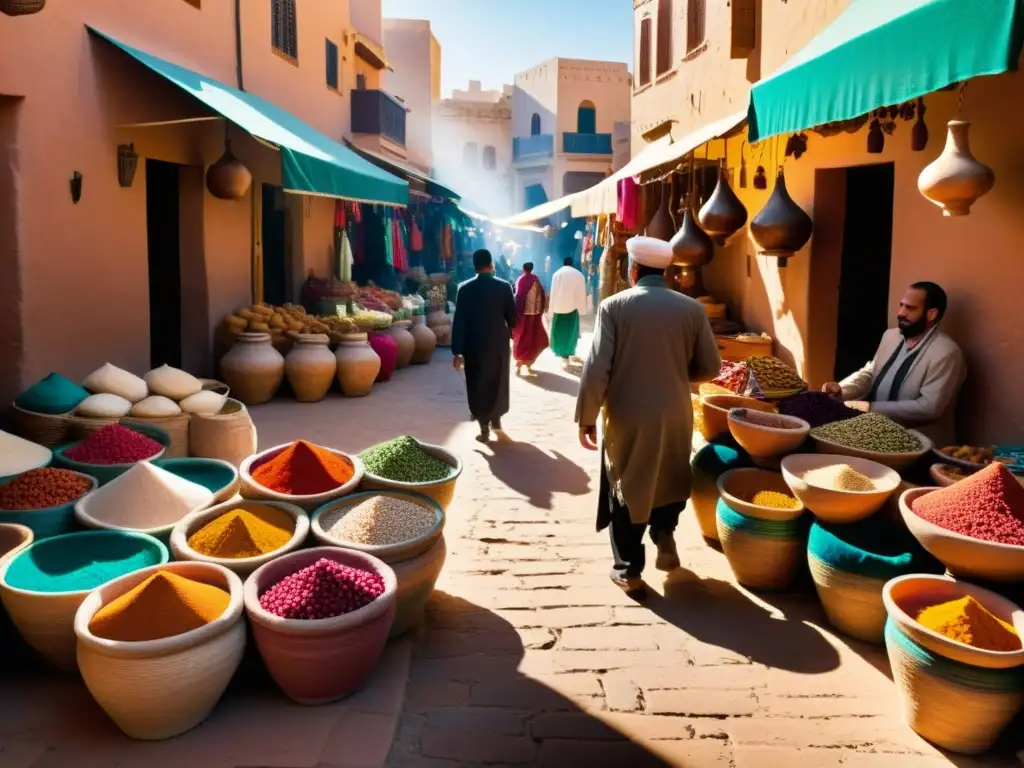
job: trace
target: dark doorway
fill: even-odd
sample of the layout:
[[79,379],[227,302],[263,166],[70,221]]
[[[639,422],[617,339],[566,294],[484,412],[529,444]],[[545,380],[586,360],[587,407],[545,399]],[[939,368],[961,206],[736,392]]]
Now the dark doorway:
[[283,189],[263,183],[262,188],[262,236],[263,246],[262,269],[263,301],[269,304],[281,305],[291,300],[287,296],[286,215],[286,207]]
[[873,357],[882,334],[888,328],[890,311],[889,303],[894,185],[894,164],[889,163],[848,168],[846,172],[846,200],[841,263],[834,376],[837,382],[859,368]]
[[179,166],[172,163],[146,159],[147,225],[149,276],[151,365],[155,367],[165,364],[180,368],[182,360],[182,334],[179,189]]

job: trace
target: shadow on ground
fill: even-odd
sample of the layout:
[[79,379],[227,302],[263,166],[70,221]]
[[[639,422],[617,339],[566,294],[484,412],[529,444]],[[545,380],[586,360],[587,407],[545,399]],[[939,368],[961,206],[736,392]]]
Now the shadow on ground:
[[587,472],[565,456],[555,451],[548,453],[530,443],[503,440],[489,442],[490,452],[478,449],[478,453],[486,460],[494,477],[505,486],[528,499],[531,505],[548,510],[552,508],[554,493],[561,493],[577,496],[588,494],[590,487],[590,479]]
[[550,392],[576,397],[579,387],[578,378],[573,378],[546,371],[535,371],[532,376],[522,376],[523,380],[527,383]]

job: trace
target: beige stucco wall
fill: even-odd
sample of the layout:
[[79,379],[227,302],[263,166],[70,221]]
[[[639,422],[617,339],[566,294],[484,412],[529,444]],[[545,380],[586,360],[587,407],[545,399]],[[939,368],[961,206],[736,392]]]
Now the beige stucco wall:
[[[408,161],[428,171],[432,165],[432,109],[434,101],[432,94],[435,84],[439,87],[440,52],[430,28],[430,22],[425,20],[385,19],[384,24],[384,41],[392,71],[385,72],[382,85],[385,90],[403,101],[409,111],[406,117],[406,150]],[[433,69],[436,63],[438,70]]]

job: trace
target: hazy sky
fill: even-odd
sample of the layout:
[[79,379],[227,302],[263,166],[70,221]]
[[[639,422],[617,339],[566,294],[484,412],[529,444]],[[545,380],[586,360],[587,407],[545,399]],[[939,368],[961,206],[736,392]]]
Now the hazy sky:
[[442,49],[442,90],[447,96],[453,88],[464,88],[470,79],[481,80],[485,88],[495,89],[512,82],[513,74],[554,56],[627,62],[632,68],[632,7],[629,0],[383,0],[384,17],[428,19]]

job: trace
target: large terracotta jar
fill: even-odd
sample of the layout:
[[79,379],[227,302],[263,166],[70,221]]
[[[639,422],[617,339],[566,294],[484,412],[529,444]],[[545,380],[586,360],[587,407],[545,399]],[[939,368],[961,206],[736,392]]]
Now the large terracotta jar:
[[409,330],[411,325],[410,321],[398,321],[392,325],[388,332],[390,336],[394,339],[397,345],[397,351],[396,368],[399,369],[406,367],[410,364],[415,348],[415,341]]
[[254,405],[267,402],[274,396],[281,384],[284,377],[285,365],[283,356],[273,347],[270,334],[265,333],[239,333],[234,345],[221,361],[220,366],[223,379],[229,386],[234,397],[247,405]]
[[414,340],[415,345],[411,361],[412,364],[425,364],[430,362],[437,345],[437,336],[426,324],[425,316],[419,315],[413,318],[410,333]]
[[343,395],[350,397],[360,397],[370,394],[381,367],[380,356],[369,346],[367,334],[348,334],[342,336],[335,353],[337,378]]
[[968,138],[970,121],[953,120],[947,123],[947,141],[942,154],[922,171],[918,180],[919,191],[929,200],[941,208],[944,216],[967,216],[974,202],[992,189],[995,179],[992,169],[975,159],[971,152]]
[[370,346],[380,359],[381,366],[376,379],[377,382],[386,382],[391,379],[396,367],[398,356],[398,344],[387,332],[370,332],[368,339]]
[[292,349],[285,358],[285,373],[298,402],[316,402],[322,400],[329,390],[337,372],[337,362],[329,347],[330,340],[326,334],[299,334]]

